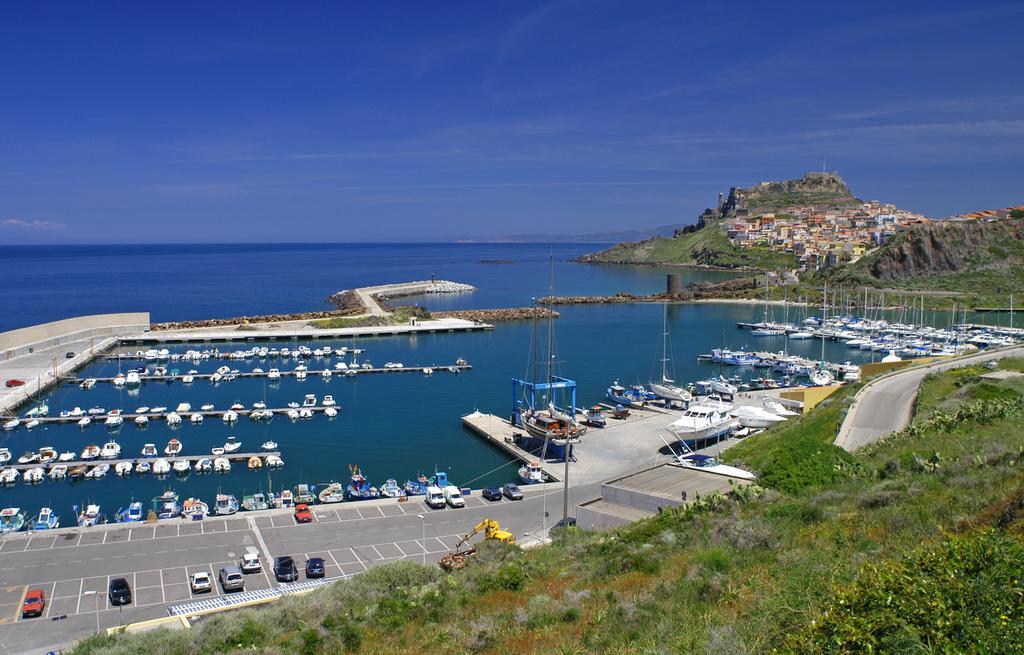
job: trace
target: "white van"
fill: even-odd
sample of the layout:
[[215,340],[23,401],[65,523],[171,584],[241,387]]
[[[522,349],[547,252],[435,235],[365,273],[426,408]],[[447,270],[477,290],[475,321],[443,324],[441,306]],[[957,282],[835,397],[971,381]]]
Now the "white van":
[[435,486],[429,486],[426,491],[425,501],[428,506],[435,509],[442,508],[444,507],[446,502],[445,495],[439,487]]
[[452,508],[457,508],[465,507],[465,502],[458,487],[449,484],[444,490],[444,498]]

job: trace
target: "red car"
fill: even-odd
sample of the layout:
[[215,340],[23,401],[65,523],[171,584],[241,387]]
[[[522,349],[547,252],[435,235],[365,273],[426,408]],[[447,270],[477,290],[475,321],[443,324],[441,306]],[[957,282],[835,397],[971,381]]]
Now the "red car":
[[22,386],[25,384],[25,381],[18,379],[8,379],[6,382],[6,387],[10,388]]
[[307,504],[304,503],[296,504],[294,517],[297,523],[308,523],[312,522],[313,518],[312,514]]
[[41,616],[45,607],[45,597],[43,589],[32,589],[26,594],[22,610],[22,614],[24,618]]

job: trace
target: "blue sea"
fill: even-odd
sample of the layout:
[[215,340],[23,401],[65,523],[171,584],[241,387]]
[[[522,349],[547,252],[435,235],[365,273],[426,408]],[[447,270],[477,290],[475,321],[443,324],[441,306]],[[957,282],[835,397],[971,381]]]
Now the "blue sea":
[[[167,488],[211,502],[218,491],[239,496],[261,490],[348,480],[350,465],[358,465],[375,484],[446,470],[457,483],[477,486],[515,480],[517,464],[461,427],[461,416],[476,409],[508,416],[512,402],[512,377],[528,375],[532,324],[513,321],[486,332],[377,338],[332,342],[366,349],[361,358],[379,365],[391,360],[413,365],[449,364],[462,356],[474,367],[464,374],[393,374],[324,380],[313,376],[302,382],[289,377],[272,386],[261,379],[239,379],[229,383],[146,383],[137,391],[118,390],[104,383],[87,392],[70,385],[52,390],[45,399],[54,413],[77,406],[131,411],[140,406],[213,403],[218,409],[265,400],[270,408],[301,401],[305,394],[332,394],[342,410],[338,417],[292,422],[281,416],[262,424],[243,418],[232,427],[215,418],[174,430],[157,421],[142,430],[127,422],[114,436],[127,456],[135,456],[146,442],[162,448],[173,435],[184,443],[184,454],[202,454],[234,435],[250,453],[269,438],[279,443],[286,466],[271,476],[236,465],[231,473],[157,479],[147,475],[75,483],[47,481],[33,488],[22,483],[0,490],[0,506],[19,506],[34,515],[42,505],[60,511],[64,525],[72,524],[72,505],[96,501],[110,514],[134,498],[146,503]],[[728,279],[731,273],[648,267],[599,266],[571,263],[575,256],[601,248],[598,244],[307,244],[301,245],[117,246],[0,248],[0,305],[11,310],[0,314],[0,330],[84,314],[144,310],[160,321],[325,309],[331,292],[354,287],[435,277],[476,285],[475,293],[408,298],[432,309],[524,306],[546,293],[553,277],[556,294],[652,293],[665,289],[667,272],[682,272],[685,281]],[[601,401],[609,382],[642,383],[659,374],[663,307],[655,305],[563,306],[555,323],[559,373],[579,381],[579,405]],[[668,310],[674,376],[681,381],[698,380],[719,371],[695,358],[719,345],[775,350],[785,347],[783,338],[752,338],[735,323],[759,319],[765,308],[746,305],[671,305]],[[102,444],[111,436],[103,426],[50,425],[28,432],[22,428],[0,437],[14,455],[46,445],[79,452],[89,443]],[[829,359],[863,361],[873,355],[828,343]],[[79,372],[82,377],[111,375],[119,369],[117,361],[97,361]],[[242,370],[295,367],[296,362],[254,360],[230,364]],[[809,341],[790,343],[790,352],[817,358],[821,344]],[[196,367],[205,373],[223,363],[210,361]],[[499,258],[512,264],[481,263]]]

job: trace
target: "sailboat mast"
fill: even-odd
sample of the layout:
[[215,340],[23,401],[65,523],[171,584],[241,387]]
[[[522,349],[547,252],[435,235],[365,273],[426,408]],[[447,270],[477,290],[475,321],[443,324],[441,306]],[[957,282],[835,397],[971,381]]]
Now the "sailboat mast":
[[667,371],[667,340],[668,336],[667,323],[667,301],[663,307],[663,346],[661,362],[662,364],[662,382],[668,382]]

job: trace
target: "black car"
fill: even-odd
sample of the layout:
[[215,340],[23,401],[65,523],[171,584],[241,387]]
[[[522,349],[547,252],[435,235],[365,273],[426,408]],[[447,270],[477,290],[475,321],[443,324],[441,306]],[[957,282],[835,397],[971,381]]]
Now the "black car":
[[289,556],[275,557],[273,569],[276,580],[280,582],[292,582],[297,580],[299,575],[292,557]]
[[306,565],[306,578],[321,578],[325,576],[325,569],[324,560],[319,557],[312,557],[307,560]]
[[524,496],[522,492],[516,484],[512,483],[506,483],[502,488],[503,495],[511,500],[522,500]]
[[116,606],[127,605],[132,602],[132,593],[128,581],[124,578],[115,578],[110,581],[108,592],[109,600],[110,604]]
[[501,500],[502,496],[502,492],[500,488],[496,487],[490,487],[482,490],[481,494],[484,499],[491,501],[496,501]]
[[75,357],[75,353],[72,351],[68,351],[65,356],[67,359],[71,359]]

